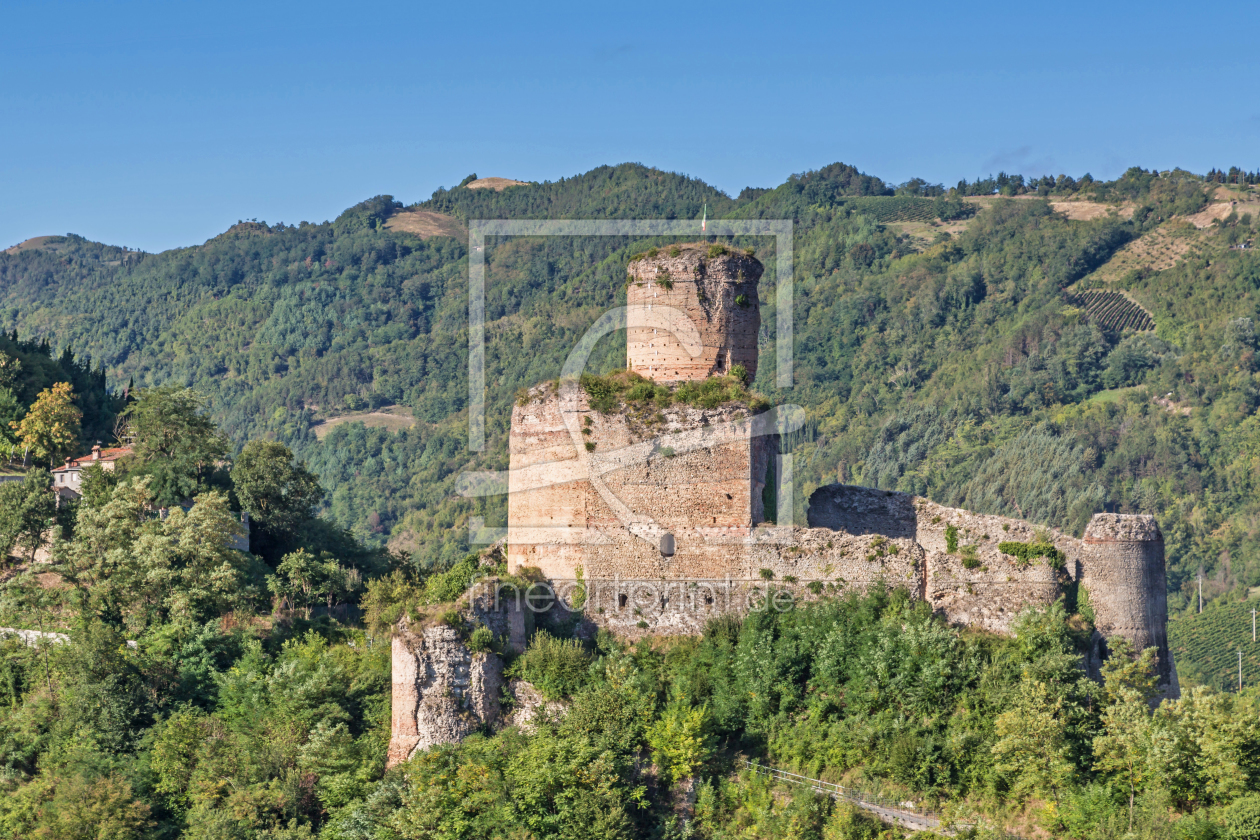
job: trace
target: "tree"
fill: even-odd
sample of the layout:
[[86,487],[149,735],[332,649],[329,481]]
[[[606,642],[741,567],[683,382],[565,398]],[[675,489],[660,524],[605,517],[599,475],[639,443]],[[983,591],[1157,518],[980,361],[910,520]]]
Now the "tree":
[[104,837],[113,840],[129,840],[144,837],[151,826],[149,806],[135,798],[130,783],[116,776],[100,776],[91,782],[81,776],[57,780],[54,795],[44,808],[40,809],[38,826],[31,837],[52,840],[97,840]]
[[647,737],[653,752],[653,759],[668,778],[677,781],[693,776],[711,756],[713,748],[712,740],[709,732],[709,714],[706,706],[693,706],[683,703],[675,703],[667,707],[659,720],[649,729]]
[[210,474],[228,455],[228,441],[204,413],[205,398],[193,389],[176,386],[164,386],[141,391],[134,402],[126,408],[122,437],[131,444],[141,472],[154,476],[153,491],[160,506],[169,506],[187,500],[203,487]]
[[211,492],[198,496],[189,511],[177,508],[161,519],[153,515],[152,476],[127,479],[114,489],[108,503],[98,508],[82,508],[72,539],[57,546],[57,569],[80,593],[81,604],[105,621],[142,628],[156,623],[197,624],[226,611],[246,607],[256,593],[249,584],[248,557],[231,548],[234,537],[241,531],[223,493]]
[[29,471],[22,482],[7,482],[0,485],[0,564],[16,548],[26,548],[29,552],[28,558],[33,561],[36,553],[47,541],[46,537],[56,514],[55,498],[51,490],[51,477],[47,470],[38,469]]
[[1050,793],[1057,804],[1061,793],[1072,781],[1075,774],[1068,734],[1069,703],[1064,696],[1046,683],[1025,674],[1012,707],[996,719],[995,728],[998,739],[992,748],[998,770],[1014,777],[1015,793]]
[[243,510],[247,511],[255,523],[282,541],[290,537],[302,523],[312,518],[312,509],[323,498],[323,491],[316,476],[295,460],[291,451],[279,442],[255,440],[247,443],[235,461],[231,473],[232,483]]
[[35,402],[21,421],[9,424],[18,430],[18,436],[22,443],[36,458],[54,465],[66,454],[72,452],[79,442],[82,413],[73,403],[73,389],[69,382],[59,382],[39,393]]
[[1154,749],[1150,701],[1157,692],[1157,676],[1155,672],[1156,648],[1148,648],[1138,656],[1132,656],[1130,643],[1121,636],[1110,639],[1111,655],[1103,667],[1104,691],[1108,704],[1102,715],[1104,733],[1094,738],[1095,764],[1098,769],[1115,773],[1129,790],[1129,829],[1132,830],[1135,796],[1153,772]]
[[1112,701],[1103,712],[1102,719],[1105,731],[1094,739],[1095,766],[1102,771],[1115,773],[1129,790],[1129,829],[1132,830],[1135,796],[1152,774],[1153,747],[1150,708],[1146,699],[1137,691],[1130,688],[1118,688]]

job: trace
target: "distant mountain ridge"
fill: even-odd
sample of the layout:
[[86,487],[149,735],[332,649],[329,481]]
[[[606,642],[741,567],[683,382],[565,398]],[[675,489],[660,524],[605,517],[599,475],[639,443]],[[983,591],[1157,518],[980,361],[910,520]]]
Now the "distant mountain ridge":
[[[506,423],[515,390],[556,376],[569,348],[600,313],[624,299],[625,262],[632,253],[663,243],[606,237],[499,240],[487,244],[487,453],[469,453],[466,440],[466,221],[479,218],[697,218],[781,218],[795,220],[795,388],[778,394],[765,364],[755,385],[770,398],[804,405],[810,421],[793,439],[801,510],[811,489],[837,479],[925,494],[943,503],[1027,518],[1077,531],[1095,509],[1156,513],[1168,539],[1173,607],[1191,571],[1201,564],[1219,578],[1215,594],[1260,582],[1259,546],[1249,523],[1256,506],[1249,452],[1260,451],[1255,329],[1260,271],[1251,243],[1257,194],[1250,185],[1219,186],[1184,173],[1131,170],[1114,183],[1062,177],[1030,181],[1005,176],[948,189],[918,181],[896,186],[839,163],[733,198],[695,178],[626,163],[559,180],[493,189],[447,188],[408,208],[386,195],[359,203],[328,223],[291,226],[244,222],[198,246],[147,255],[67,236],[56,246],[0,255],[0,326],[90,353],[115,384],[187,383],[210,395],[215,418],[236,442],[269,435],[292,445],[328,486],[327,512],[365,538],[414,553],[418,563],[446,562],[464,553],[471,516],[502,526],[504,501],[454,497],[453,477],[464,468],[504,468]],[[1139,334],[1073,305],[1064,292],[1123,291],[1156,325]],[[416,425],[394,431],[340,422],[320,441],[313,428],[325,419],[387,406],[410,411]],[[761,353],[775,352],[773,287],[763,295]],[[614,341],[604,341],[593,358],[601,372],[625,364]],[[1102,211],[1069,219],[1049,203],[1092,202]],[[735,243],[772,260],[773,242],[753,238]],[[1203,230],[1183,221],[1207,208],[1219,219]]]

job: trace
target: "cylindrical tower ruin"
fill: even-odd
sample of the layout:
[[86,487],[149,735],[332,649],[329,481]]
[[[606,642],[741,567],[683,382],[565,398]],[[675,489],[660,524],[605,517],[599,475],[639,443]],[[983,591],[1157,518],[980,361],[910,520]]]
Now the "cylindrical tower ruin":
[[627,303],[628,307],[627,366],[636,373],[661,383],[700,380],[729,372],[736,364],[745,367],[751,382],[757,368],[757,342],[760,320],[757,285],[764,268],[761,263],[748,253],[704,242],[667,247],[647,254],[629,264]]
[[1173,685],[1171,658],[1167,638],[1167,604],[1164,542],[1158,525],[1152,516],[1099,513],[1093,516],[1085,532],[1081,557],[1082,569],[1080,583],[1087,590],[1089,603],[1094,612],[1096,629],[1103,639],[1119,635],[1126,638],[1137,653],[1149,647],[1157,647],[1160,684],[1166,687]]

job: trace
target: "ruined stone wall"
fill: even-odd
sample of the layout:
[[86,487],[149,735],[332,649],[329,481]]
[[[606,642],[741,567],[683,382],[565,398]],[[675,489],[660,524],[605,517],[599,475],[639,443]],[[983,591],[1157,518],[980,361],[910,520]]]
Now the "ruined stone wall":
[[[726,577],[747,566],[749,533],[764,517],[762,493],[778,440],[772,435],[753,435],[753,420],[744,407],[726,406],[710,410],[673,405],[656,416],[638,416],[629,408],[610,415],[592,411],[581,390],[562,387],[558,393],[537,388],[528,404],[515,406],[510,441],[508,564],[510,573],[531,565],[553,579],[608,577],[664,579]],[[661,551],[661,538],[668,534],[674,539],[674,553],[668,556]]]
[[[909,539],[922,548],[925,558],[923,598],[950,621],[1002,633],[1009,632],[1012,619],[1028,604],[1049,605],[1062,595],[1071,581],[1081,552],[1081,541],[1052,529],[1046,529],[1054,545],[1068,557],[1064,569],[1058,571],[1043,557],[1024,563],[1001,553],[997,547],[1002,541],[1033,542],[1036,528],[1021,520],[950,508],[904,493],[845,485],[832,485],[817,489],[810,500],[808,524],[847,533],[870,534]],[[953,526],[959,548],[953,553],[948,552],[947,531]],[[972,569],[964,565],[964,553],[971,558]]]
[[1162,533],[1153,517],[1112,514],[1095,514],[1085,531],[1081,584],[1088,594],[1088,601],[1095,614],[1095,626],[1103,639],[1116,635],[1126,637],[1137,652],[1151,646],[1158,649],[1160,682],[1170,686],[1174,681],[1166,627],[1167,606],[1165,560]]
[[502,659],[491,653],[471,653],[461,641],[457,631],[443,624],[412,629],[405,618],[392,637],[391,739],[386,760],[389,766],[405,761],[417,751],[441,744],[459,741],[482,725],[498,720],[503,671]]
[[[629,263],[627,297],[628,315],[627,366],[633,371],[659,382],[702,380],[714,374],[728,373],[734,365],[743,365],[749,373],[749,382],[755,376],[760,319],[757,283],[763,271],[761,263],[751,256],[733,251],[709,257],[709,243],[696,243],[663,249],[654,257],[646,257]],[[680,329],[682,318],[691,323],[695,330]],[[743,304],[735,302],[743,296]]]

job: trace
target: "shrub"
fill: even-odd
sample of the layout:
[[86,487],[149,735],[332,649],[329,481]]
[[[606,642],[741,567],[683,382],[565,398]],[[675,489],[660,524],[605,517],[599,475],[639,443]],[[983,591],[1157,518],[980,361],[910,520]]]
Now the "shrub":
[[707,255],[708,258],[713,258],[722,256],[728,253],[726,246],[720,243],[715,243],[708,248]]
[[711,734],[710,716],[706,706],[695,707],[677,703],[666,708],[661,717],[648,731],[648,741],[653,753],[653,760],[668,780],[672,782],[693,776],[709,759],[713,752],[713,739]]
[[1034,558],[1045,557],[1052,568],[1061,569],[1066,566],[1066,555],[1048,541],[1040,541],[1028,543],[1009,541],[1002,541],[998,547],[1000,552],[1009,556],[1016,558],[1021,566],[1027,566]]
[[680,256],[681,251],[678,246],[671,246],[668,252],[670,257],[676,257]]
[[596,443],[592,441],[586,441],[585,444],[586,451],[591,452],[596,449]]
[[471,634],[468,641],[467,646],[470,651],[475,653],[492,651],[494,643],[494,634],[490,629],[484,626],[478,626]]
[[522,672],[525,679],[531,683],[549,700],[555,700],[571,695],[583,687],[588,680],[591,661],[591,656],[577,639],[558,639],[540,630],[534,637],[522,658]]
[[747,308],[750,304],[750,300],[746,294],[738,294],[735,299],[735,303],[742,308]]
[[655,281],[656,284],[667,290],[672,290],[673,286],[672,280],[667,276],[658,276]]
[[946,539],[947,553],[954,554],[958,552],[958,529],[952,524],[947,526],[945,533]]
[[766,580],[770,580],[774,578],[774,572],[771,570],[766,568],[759,569],[760,578]]
[[980,562],[977,556],[977,546],[973,545],[967,545],[962,547],[961,552],[962,564],[965,569],[974,569],[980,567]]

